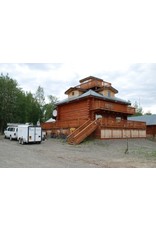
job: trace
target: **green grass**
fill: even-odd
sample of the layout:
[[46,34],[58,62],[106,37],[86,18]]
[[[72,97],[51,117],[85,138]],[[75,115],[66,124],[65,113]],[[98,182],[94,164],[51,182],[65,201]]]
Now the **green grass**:
[[156,158],[156,150],[154,151],[150,151],[145,153],[146,158],[149,158],[147,159],[152,158]]
[[152,151],[151,154],[152,157],[156,157],[156,150],[154,151]]

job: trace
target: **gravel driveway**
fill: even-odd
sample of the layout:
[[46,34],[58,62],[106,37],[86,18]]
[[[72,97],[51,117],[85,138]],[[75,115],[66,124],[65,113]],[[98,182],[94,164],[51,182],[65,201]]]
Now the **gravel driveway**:
[[40,144],[33,144],[21,145],[16,141],[5,140],[3,136],[0,136],[0,168],[110,168],[130,168],[137,167],[141,168],[148,167],[156,167],[156,143],[148,140],[143,139],[129,140],[128,143],[128,152],[129,153],[125,154],[127,147],[127,140],[90,140],[86,141],[79,145],[68,145],[65,140],[57,139],[52,139],[50,138]]

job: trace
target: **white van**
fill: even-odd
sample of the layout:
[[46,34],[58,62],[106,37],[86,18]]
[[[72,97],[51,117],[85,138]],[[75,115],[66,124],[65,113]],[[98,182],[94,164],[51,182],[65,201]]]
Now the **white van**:
[[18,127],[17,126],[13,127],[14,126],[8,126],[6,130],[4,132],[4,136],[5,138],[9,138],[10,140],[15,139],[17,139],[18,133]]

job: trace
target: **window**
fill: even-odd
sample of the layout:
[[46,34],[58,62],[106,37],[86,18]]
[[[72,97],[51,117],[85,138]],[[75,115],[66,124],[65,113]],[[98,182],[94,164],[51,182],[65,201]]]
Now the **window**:
[[108,91],[108,97],[111,97],[111,93],[112,92]]
[[121,117],[116,117],[116,122],[121,122]]
[[74,96],[74,92],[72,92],[72,96]]

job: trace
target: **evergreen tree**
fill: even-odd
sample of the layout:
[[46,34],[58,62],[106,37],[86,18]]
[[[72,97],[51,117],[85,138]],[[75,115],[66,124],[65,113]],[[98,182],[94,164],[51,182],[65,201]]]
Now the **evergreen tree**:
[[33,123],[34,125],[38,123],[37,122],[40,118],[40,106],[37,100],[34,98],[32,93],[31,92],[27,92],[26,94],[25,101],[25,122],[28,123]]
[[38,86],[35,96],[35,98],[38,103],[40,110],[39,108],[39,112],[38,121],[42,122],[46,119],[44,119],[45,111],[45,107],[44,109],[45,105],[45,100],[44,91],[43,87],[39,86]]
[[8,74],[5,76],[2,74],[1,73],[0,80],[0,126],[1,132],[2,132],[8,122],[15,122],[17,113],[16,107],[17,105],[17,95],[19,91],[17,82],[14,80],[10,78]]
[[41,107],[43,107],[45,105],[45,101],[44,90],[41,86],[38,86],[35,96],[35,98],[40,106]]
[[142,116],[143,114],[143,110],[141,106],[137,104],[139,103],[135,102],[133,106],[135,107],[135,112],[134,116]]
[[56,105],[55,104],[59,101],[57,97],[50,95],[49,94],[48,98],[50,102],[51,103],[49,103],[44,106],[45,114],[45,121],[51,118],[52,116],[53,110],[55,109]]
[[153,114],[149,111],[148,111],[144,114],[147,115],[151,115]]
[[6,75],[1,74],[0,77],[0,132],[3,132],[7,125],[7,123],[25,123],[27,122],[35,124],[42,118],[42,111],[41,106],[44,105],[44,94],[43,88],[40,87],[38,90],[38,97],[35,98],[31,92],[27,93],[23,92],[21,88],[18,87],[18,82],[10,78],[8,74]]

